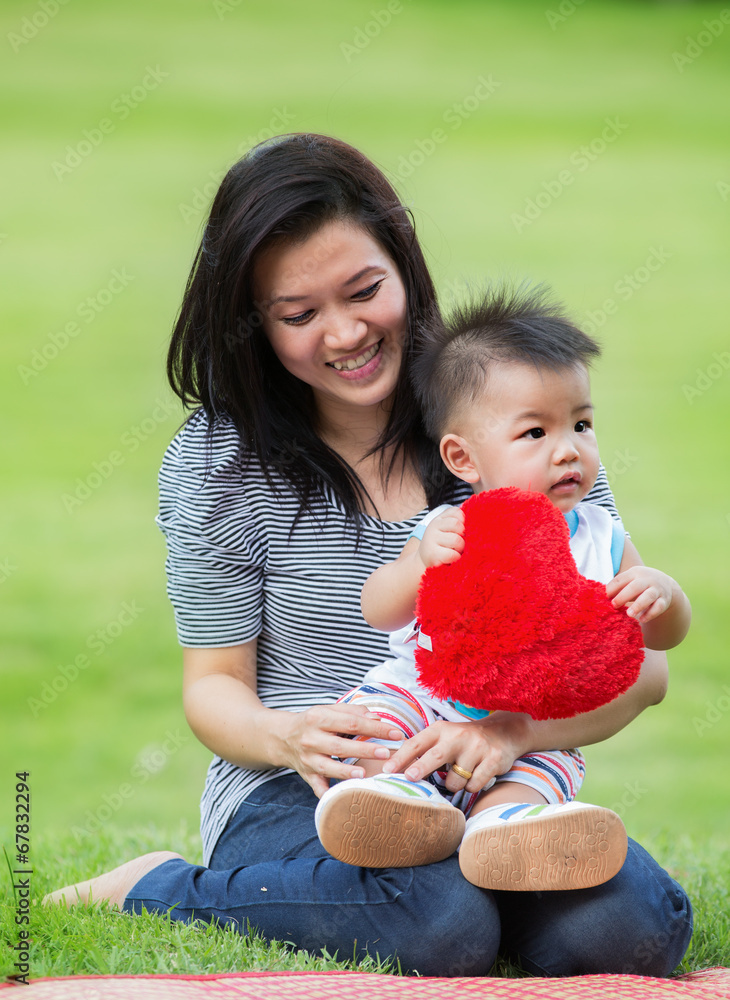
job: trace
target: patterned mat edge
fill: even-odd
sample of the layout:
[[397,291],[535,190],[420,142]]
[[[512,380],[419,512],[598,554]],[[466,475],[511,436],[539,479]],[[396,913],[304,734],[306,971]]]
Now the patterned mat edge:
[[[288,977],[358,977],[378,975],[389,979],[412,978],[395,976],[391,974],[363,973],[353,970],[248,970],[244,971],[198,974],[124,974],[108,975],[102,974],[32,977],[30,983],[73,981],[112,980],[128,979],[139,980],[165,980],[199,982],[246,978]],[[608,973],[556,978],[548,981],[556,982],[565,981],[619,979],[625,981],[656,981],[666,983],[691,984],[708,984],[727,982],[730,989],[730,967],[714,966],[666,979],[660,979],[632,974],[616,974]],[[18,983],[7,979],[0,983],[0,989],[17,987]],[[439,982],[439,977],[411,977],[423,982]],[[508,979],[511,977],[478,977],[482,979]]]

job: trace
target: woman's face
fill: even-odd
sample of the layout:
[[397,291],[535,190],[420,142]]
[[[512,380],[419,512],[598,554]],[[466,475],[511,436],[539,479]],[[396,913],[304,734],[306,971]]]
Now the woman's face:
[[362,407],[377,407],[392,396],[398,377],[406,328],[406,292],[395,263],[365,229],[350,221],[331,221],[301,243],[275,245],[259,257],[254,271],[254,287],[257,304],[264,316],[264,330],[280,362],[292,374],[312,387],[321,418]]

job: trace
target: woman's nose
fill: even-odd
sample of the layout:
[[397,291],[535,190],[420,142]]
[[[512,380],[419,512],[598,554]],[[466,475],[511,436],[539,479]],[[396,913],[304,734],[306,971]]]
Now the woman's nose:
[[367,323],[363,320],[339,314],[335,314],[325,319],[326,324],[323,339],[328,349],[346,352],[364,345],[368,329]]

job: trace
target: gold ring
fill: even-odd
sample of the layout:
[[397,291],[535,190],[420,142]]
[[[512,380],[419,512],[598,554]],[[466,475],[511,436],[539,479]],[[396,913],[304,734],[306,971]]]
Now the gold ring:
[[450,769],[459,776],[467,780],[471,779],[473,773],[472,771],[468,771],[460,767],[456,764],[451,764]]

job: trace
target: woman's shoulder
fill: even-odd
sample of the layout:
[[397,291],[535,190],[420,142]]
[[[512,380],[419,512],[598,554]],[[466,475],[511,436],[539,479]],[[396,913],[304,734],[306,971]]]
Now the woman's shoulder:
[[191,548],[199,554],[202,550],[229,555],[233,552],[235,560],[262,561],[265,548],[265,532],[260,515],[261,503],[251,503],[249,486],[253,483],[252,473],[246,460],[247,452],[233,423],[227,418],[218,418],[211,422],[202,410],[195,412],[178,432],[166,450],[159,475],[159,504],[156,522],[178,554]]
[[233,514],[249,513],[244,472],[245,450],[233,422],[224,417],[211,421],[202,410],[197,410],[182,426],[166,449],[158,476],[159,496],[159,510],[158,523],[182,521],[201,525]]
[[178,475],[183,474],[200,479],[217,478],[227,472],[240,474],[242,460],[246,452],[238,432],[232,420],[224,414],[211,421],[203,409],[199,409],[190,416],[179,430],[167,448],[162,463],[162,473],[175,471]]
[[578,505],[579,509],[585,504],[591,504],[607,510],[611,517],[618,521],[620,519],[613,496],[603,464],[601,462],[595,483],[585,498]]

